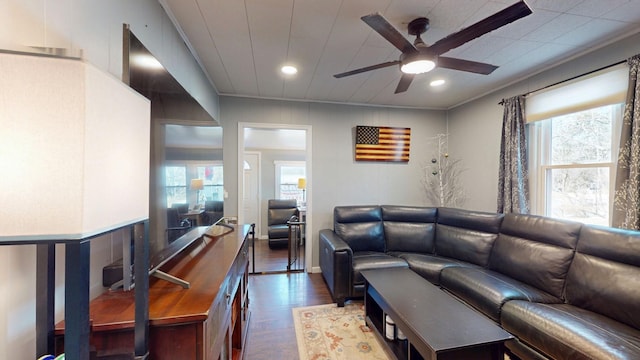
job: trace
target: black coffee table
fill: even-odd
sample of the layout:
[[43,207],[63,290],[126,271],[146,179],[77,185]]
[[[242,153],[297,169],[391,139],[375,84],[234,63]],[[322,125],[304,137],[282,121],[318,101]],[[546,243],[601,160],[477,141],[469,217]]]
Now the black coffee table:
[[[361,272],[366,281],[365,290],[365,312],[367,324],[387,345],[389,350],[399,359],[504,359],[504,341],[514,338],[492,321],[407,268],[369,270]],[[395,322],[397,328],[403,332],[407,339],[390,341],[385,338],[385,315],[389,315]]]

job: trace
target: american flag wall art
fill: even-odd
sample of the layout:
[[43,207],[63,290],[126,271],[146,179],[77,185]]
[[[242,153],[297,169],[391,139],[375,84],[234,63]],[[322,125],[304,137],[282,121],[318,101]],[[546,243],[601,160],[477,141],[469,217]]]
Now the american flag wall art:
[[408,162],[410,153],[410,138],[411,128],[384,127],[366,126],[356,126],[355,161],[362,161],[402,162]]

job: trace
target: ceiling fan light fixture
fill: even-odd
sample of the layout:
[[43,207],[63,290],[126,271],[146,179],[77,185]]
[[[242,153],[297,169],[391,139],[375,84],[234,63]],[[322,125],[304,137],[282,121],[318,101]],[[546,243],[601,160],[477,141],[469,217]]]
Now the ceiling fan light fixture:
[[428,72],[434,69],[436,65],[434,61],[426,59],[417,59],[417,60],[406,62],[401,65],[401,72],[408,74],[420,74]]
[[291,65],[286,65],[281,67],[281,72],[287,75],[293,75],[297,73],[298,72],[297,68]]

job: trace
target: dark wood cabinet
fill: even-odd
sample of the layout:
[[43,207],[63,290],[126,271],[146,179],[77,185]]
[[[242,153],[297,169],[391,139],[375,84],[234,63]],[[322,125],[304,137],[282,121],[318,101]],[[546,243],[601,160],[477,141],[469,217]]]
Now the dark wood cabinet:
[[[250,225],[215,225],[199,239],[162,267],[163,271],[191,283],[187,290],[178,285],[159,279],[151,279],[149,289],[149,343],[150,359],[190,360],[194,359],[201,360],[241,359],[249,321],[248,273],[249,258],[248,254]],[[134,293],[120,290],[105,293],[90,303],[91,330],[91,345],[98,355],[133,353],[134,339]],[[57,352],[62,352],[64,329],[64,322],[56,326]]]

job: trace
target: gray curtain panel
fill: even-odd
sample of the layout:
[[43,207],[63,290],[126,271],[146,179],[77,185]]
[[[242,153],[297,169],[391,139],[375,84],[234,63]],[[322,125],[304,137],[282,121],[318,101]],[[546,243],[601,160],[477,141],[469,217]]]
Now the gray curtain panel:
[[529,192],[528,175],[527,152],[526,130],[525,123],[525,101],[524,96],[520,95],[502,101],[504,108],[502,136],[500,155],[499,182],[497,209],[498,213],[516,213],[529,214]]
[[615,188],[614,210],[612,220],[612,226],[629,229],[640,229],[640,111],[640,82],[638,82],[638,73],[640,66],[640,55],[635,55],[627,60],[629,67],[629,84],[624,111],[617,168]]

